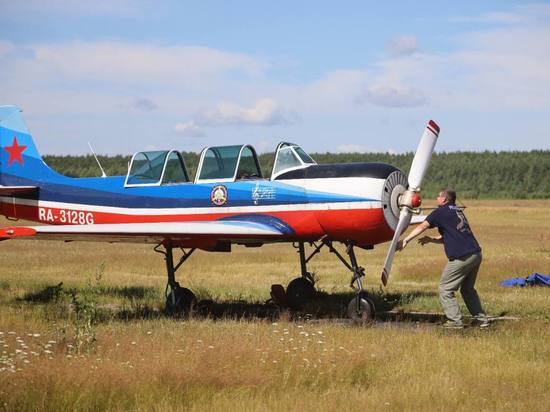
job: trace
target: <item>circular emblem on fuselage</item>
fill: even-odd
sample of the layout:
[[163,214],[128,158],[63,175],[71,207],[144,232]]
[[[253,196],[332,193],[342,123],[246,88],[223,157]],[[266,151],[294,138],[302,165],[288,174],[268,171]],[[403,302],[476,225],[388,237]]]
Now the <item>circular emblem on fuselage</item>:
[[211,192],[211,202],[216,205],[218,206],[222,206],[223,205],[227,202],[228,198],[227,188],[223,185],[214,186]]

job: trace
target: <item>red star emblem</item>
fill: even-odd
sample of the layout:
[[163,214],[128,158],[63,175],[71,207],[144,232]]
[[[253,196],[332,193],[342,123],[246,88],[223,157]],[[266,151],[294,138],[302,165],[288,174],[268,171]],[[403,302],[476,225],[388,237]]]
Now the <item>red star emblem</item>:
[[15,136],[14,136],[12,144],[12,146],[7,146],[4,148],[8,153],[9,154],[8,165],[10,165],[15,161],[19,162],[22,166],[24,163],[22,155],[23,151],[27,148],[27,145],[19,145],[17,141],[17,137]]

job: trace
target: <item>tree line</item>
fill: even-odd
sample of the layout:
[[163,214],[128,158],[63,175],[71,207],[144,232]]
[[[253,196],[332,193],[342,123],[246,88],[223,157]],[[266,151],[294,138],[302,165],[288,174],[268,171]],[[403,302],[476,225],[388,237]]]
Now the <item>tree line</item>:
[[[550,150],[534,150],[527,152],[514,151],[502,152],[466,152],[434,153],[431,163],[424,181],[423,197],[434,197],[442,187],[453,187],[462,198],[486,198],[545,199],[550,198]],[[414,153],[397,154],[381,153],[317,153],[310,156],[319,163],[382,162],[392,164],[408,174]],[[46,163],[61,174],[74,177],[89,177],[102,175],[92,155],[82,156],[50,156],[43,156]],[[126,175],[131,156],[97,156],[108,175]],[[199,154],[191,152],[182,152],[190,177],[193,178],[199,161]],[[264,176],[270,177],[275,153],[266,153],[259,156],[259,160]]]

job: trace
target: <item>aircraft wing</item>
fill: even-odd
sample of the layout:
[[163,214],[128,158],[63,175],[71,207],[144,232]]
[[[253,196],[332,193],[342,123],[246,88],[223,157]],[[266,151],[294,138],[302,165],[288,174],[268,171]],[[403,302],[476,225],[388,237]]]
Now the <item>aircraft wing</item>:
[[292,232],[287,226],[277,225],[277,222],[258,222],[243,220],[235,220],[224,219],[215,221],[169,222],[74,225],[22,226],[0,228],[0,240],[17,239],[80,241],[122,242],[131,243],[151,243],[156,244],[169,240],[175,243],[191,244],[195,241],[200,244],[204,241],[273,241],[284,238]]

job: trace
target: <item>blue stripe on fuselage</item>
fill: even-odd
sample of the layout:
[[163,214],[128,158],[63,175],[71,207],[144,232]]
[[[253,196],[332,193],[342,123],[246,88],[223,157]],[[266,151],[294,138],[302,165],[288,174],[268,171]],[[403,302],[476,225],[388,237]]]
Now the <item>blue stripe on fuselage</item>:
[[318,191],[306,191],[301,188],[283,183],[266,180],[256,180],[231,182],[195,184],[191,183],[157,186],[124,187],[125,176],[117,176],[102,178],[73,178],[61,175],[46,166],[41,159],[23,155],[24,164],[14,164],[8,168],[4,168],[2,179],[4,185],[39,186],[39,200],[92,205],[129,208],[169,208],[212,207],[211,195],[213,187],[221,184],[227,188],[228,200],[221,208],[228,206],[263,206],[289,204],[366,201],[377,200]]

